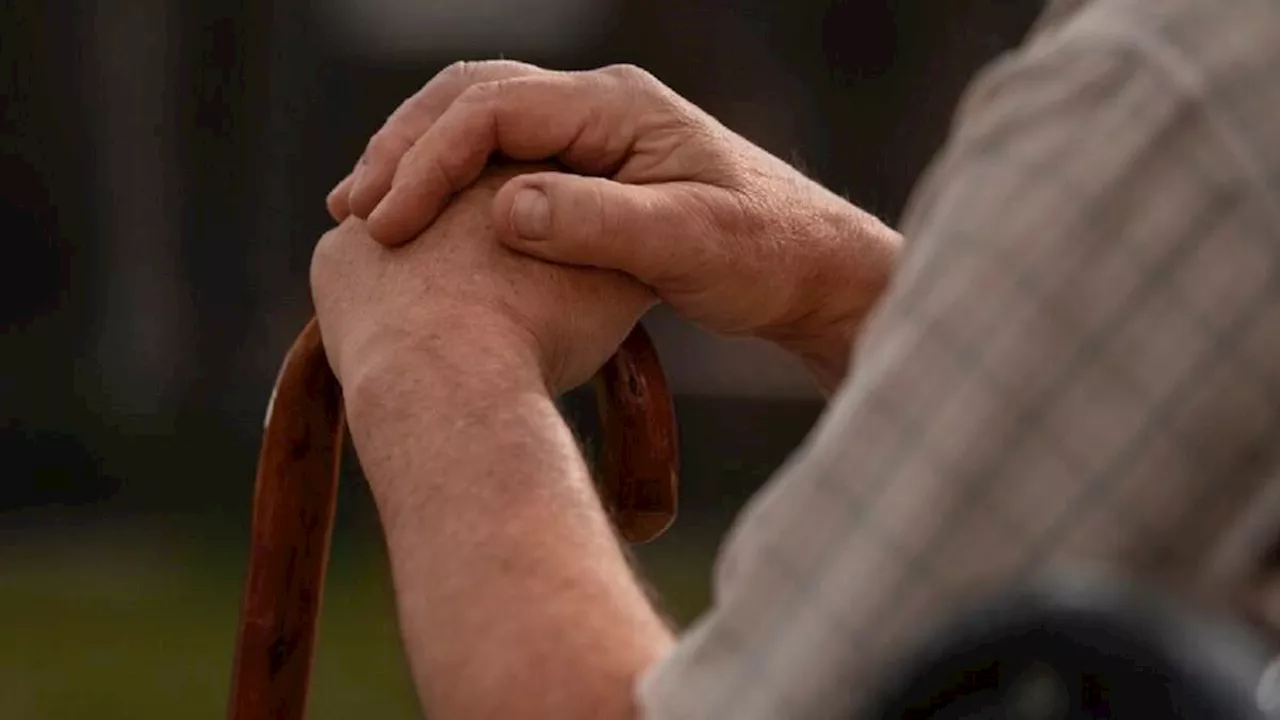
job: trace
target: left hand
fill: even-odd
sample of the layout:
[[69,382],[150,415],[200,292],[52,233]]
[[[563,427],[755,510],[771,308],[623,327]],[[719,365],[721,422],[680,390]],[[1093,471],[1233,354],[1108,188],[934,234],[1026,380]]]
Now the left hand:
[[443,358],[465,374],[496,366],[500,372],[536,372],[550,394],[558,394],[586,381],[609,357],[656,298],[643,286],[619,272],[554,265],[512,251],[498,243],[491,218],[492,199],[501,185],[520,171],[509,167],[488,170],[478,183],[456,197],[438,219],[415,240],[401,247],[387,248],[368,237],[362,221],[351,217],[323,236],[315,250],[311,267],[311,286],[326,351],[338,379],[347,390],[379,373],[397,372],[416,358]]
[[330,193],[328,207],[337,221],[353,215],[366,219],[369,236],[389,246],[404,242],[428,226],[453,194],[466,188],[495,155],[527,161],[557,158],[567,172],[532,173],[507,183],[495,198],[495,226],[502,241],[513,249],[555,263],[620,270],[646,284],[677,313],[712,333],[768,339],[804,359],[825,389],[833,389],[845,375],[855,339],[889,281],[903,242],[892,229],[730,130],[642,70],[621,65],[584,72],[557,72],[508,61],[454,64],[404,103],[372,138],[355,172]]

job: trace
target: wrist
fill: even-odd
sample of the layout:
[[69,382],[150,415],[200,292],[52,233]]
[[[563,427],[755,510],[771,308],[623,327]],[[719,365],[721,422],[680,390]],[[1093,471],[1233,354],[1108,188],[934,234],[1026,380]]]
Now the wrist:
[[374,422],[384,424],[400,416],[430,411],[459,417],[522,395],[549,396],[540,362],[531,342],[515,329],[474,315],[435,323],[429,328],[420,328],[409,334],[387,329],[363,344],[361,364],[344,381],[344,397],[352,429]]
[[864,324],[892,279],[903,244],[902,236],[875,217],[845,202],[807,245],[812,251],[808,270],[799,281],[801,288],[796,294],[798,310],[792,321],[766,338],[803,361],[825,392],[833,391],[847,373],[854,346]]
[[488,314],[471,311],[440,311],[428,318],[418,317],[403,323],[383,322],[355,342],[357,360],[342,379],[346,395],[395,395],[423,385],[453,388],[463,392],[497,390],[509,385],[521,383],[545,389],[544,374],[534,339],[511,323]]
[[453,476],[447,469],[457,449],[491,442],[500,435],[518,435],[519,428],[532,422],[545,423],[559,417],[532,354],[494,336],[467,331],[458,335],[446,332],[443,337],[466,337],[446,344],[422,338],[416,343],[397,345],[395,351],[380,352],[344,390],[344,400],[351,439],[385,527],[394,527],[423,508],[416,499],[425,495],[437,498],[433,506],[444,508],[452,505],[441,496],[465,490],[449,485]]

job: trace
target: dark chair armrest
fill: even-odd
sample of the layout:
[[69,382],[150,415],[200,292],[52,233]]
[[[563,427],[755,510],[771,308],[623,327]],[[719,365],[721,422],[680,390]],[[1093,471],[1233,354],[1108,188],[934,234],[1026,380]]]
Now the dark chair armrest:
[[1267,640],[1241,621],[1179,606],[1155,592],[1110,582],[1076,582],[1045,584],[1012,594],[973,613],[939,633],[888,678],[866,718],[902,720],[1252,720],[1280,718],[1280,666],[1272,666],[1276,653]]

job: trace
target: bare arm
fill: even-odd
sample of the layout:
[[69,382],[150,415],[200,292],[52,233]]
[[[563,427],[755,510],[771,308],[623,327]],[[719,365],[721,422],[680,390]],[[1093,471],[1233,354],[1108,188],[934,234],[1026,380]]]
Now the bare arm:
[[633,716],[632,686],[637,676],[666,650],[672,639],[634,578],[597,499],[581,455],[538,375],[503,351],[464,344],[395,361],[404,363],[349,393],[348,402],[355,442],[383,519],[406,648],[419,694],[433,718],[483,717],[518,718],[621,718]]
[[557,267],[512,252],[496,243],[487,212],[496,187],[514,172],[490,172],[477,187],[459,195],[445,213],[413,243],[392,250],[373,242],[356,219],[346,222],[319,241],[312,266],[312,286],[327,354],[342,384],[352,437],[384,524],[406,650],[422,703],[431,718],[623,718],[633,716],[633,681],[671,645],[671,634],[649,604],[602,508],[574,439],[551,401],[555,394],[580,383],[606,360],[653,299],[643,287],[615,273]]

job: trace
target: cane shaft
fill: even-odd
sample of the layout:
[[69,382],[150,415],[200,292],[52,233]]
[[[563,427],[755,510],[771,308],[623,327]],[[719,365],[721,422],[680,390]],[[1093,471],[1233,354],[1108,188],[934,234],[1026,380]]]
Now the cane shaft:
[[325,359],[318,327],[313,319],[299,336],[285,359],[269,406],[254,493],[250,560],[235,654],[229,720],[292,720],[304,717],[319,612],[332,530],[344,424],[340,390]]

